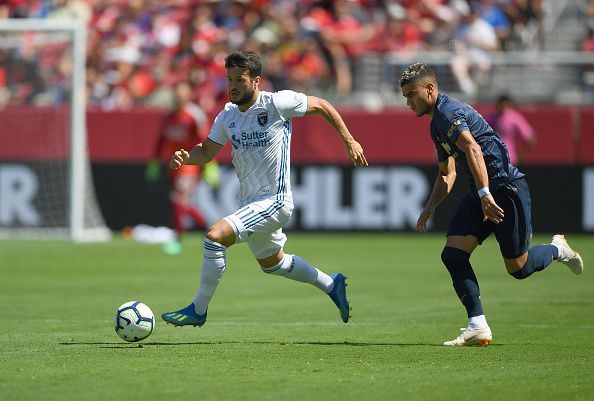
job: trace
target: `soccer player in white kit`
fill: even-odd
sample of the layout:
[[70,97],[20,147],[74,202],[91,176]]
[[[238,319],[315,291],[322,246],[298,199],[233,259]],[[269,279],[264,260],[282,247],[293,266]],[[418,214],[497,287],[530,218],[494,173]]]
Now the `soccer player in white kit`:
[[185,164],[203,165],[211,161],[229,140],[232,145],[232,161],[240,183],[239,196],[241,208],[234,213],[214,223],[208,230],[204,239],[204,253],[199,290],[191,304],[177,311],[163,313],[162,317],[166,322],[179,326],[189,325],[201,326],[206,322],[208,305],[226,268],[226,249],[237,243],[247,242],[263,272],[314,285],[329,295],[338,308],[343,322],[348,323],[350,309],[346,294],[345,276],[340,273],[330,276],[314,267],[299,256],[284,253],[283,247],[287,237],[281,229],[289,221],[293,208],[290,180],[290,145],[292,130],[291,118],[319,114],[335,129],[344,144],[346,153],[355,166],[366,166],[367,162],[360,144],[353,138],[337,110],[326,100],[288,90],[272,93],[259,90],[262,66],[260,56],[254,52],[235,51],[226,57],[227,85],[230,100],[216,118],[207,139],[189,151],[181,149],[172,154],[170,168],[177,169]]

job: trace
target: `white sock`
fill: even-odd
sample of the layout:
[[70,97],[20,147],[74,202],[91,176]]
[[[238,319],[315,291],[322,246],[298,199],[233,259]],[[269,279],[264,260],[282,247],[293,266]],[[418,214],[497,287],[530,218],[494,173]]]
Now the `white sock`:
[[331,292],[334,283],[331,277],[325,273],[310,265],[303,259],[297,255],[285,254],[282,260],[276,265],[270,268],[262,268],[262,271],[266,273],[282,276],[289,279],[314,285],[318,288],[327,293]]
[[[558,256],[556,260],[560,261],[561,260],[562,260],[565,255],[565,251],[564,247],[558,244],[551,242],[550,244],[556,247],[558,251]],[[543,244],[545,245],[549,245],[549,244]]]
[[220,244],[204,238],[204,255],[201,273],[200,283],[200,287],[193,301],[196,311],[200,316],[205,313],[226,268],[226,247]]
[[487,328],[488,326],[485,315],[478,315],[480,316],[476,316],[468,318],[468,328],[477,330]]

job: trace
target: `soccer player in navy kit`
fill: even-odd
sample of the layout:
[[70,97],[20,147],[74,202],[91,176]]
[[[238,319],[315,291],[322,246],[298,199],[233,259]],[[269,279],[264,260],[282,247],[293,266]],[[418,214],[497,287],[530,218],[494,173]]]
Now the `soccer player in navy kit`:
[[436,206],[450,193],[456,178],[456,167],[464,170],[468,177],[471,190],[460,203],[449,225],[446,243],[441,255],[441,259],[451,275],[454,289],[467,311],[468,323],[459,336],[443,344],[448,346],[471,345],[485,346],[492,342],[492,334],[482,309],[478,282],[470,263],[470,255],[492,232],[496,235],[508,274],[517,279],[523,279],[535,272],[543,270],[555,259],[567,265],[573,273],[580,274],[583,270],[583,261],[580,255],[571,249],[563,235],[554,235],[551,244],[540,245],[528,248],[532,234],[530,192],[523,173],[510,163],[507,149],[500,138],[477,111],[467,104],[439,92],[436,76],[426,64],[416,63],[406,68],[400,79],[400,87],[408,105],[418,117],[428,114],[431,118],[430,133],[437,151],[439,171],[433,190],[417,222],[417,230],[424,233],[427,229],[427,221],[434,215]]

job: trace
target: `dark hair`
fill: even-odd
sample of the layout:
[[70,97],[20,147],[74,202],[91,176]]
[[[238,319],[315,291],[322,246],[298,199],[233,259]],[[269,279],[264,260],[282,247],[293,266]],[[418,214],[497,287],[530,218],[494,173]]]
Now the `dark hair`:
[[400,85],[401,87],[407,84],[412,83],[414,84],[427,77],[431,78],[432,80],[436,82],[436,77],[433,71],[427,64],[421,63],[415,63],[406,68],[402,74],[400,80]]
[[225,68],[239,67],[248,71],[251,78],[255,78],[257,76],[261,76],[262,72],[262,61],[260,57],[256,52],[250,51],[234,51],[228,55],[225,59]]

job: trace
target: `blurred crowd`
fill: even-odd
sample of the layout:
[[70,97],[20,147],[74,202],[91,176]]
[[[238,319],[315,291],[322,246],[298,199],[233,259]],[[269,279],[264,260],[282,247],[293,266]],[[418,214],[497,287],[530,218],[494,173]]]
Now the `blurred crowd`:
[[[166,0],[0,0],[0,18],[80,19],[88,26],[86,66],[87,105],[112,110],[125,110],[138,105],[149,107],[169,107],[173,104],[175,84],[185,80],[192,85],[195,100],[207,113],[226,100],[224,58],[229,51],[240,48],[258,51],[265,61],[263,90],[279,90],[289,88],[311,94],[330,94],[339,101],[352,94],[354,85],[354,65],[359,58],[371,53],[384,55],[399,52],[413,53],[428,50],[452,51],[451,71],[463,92],[471,95],[483,83],[491,67],[488,52],[521,48],[525,28],[531,24],[537,26],[542,18],[541,0],[339,0],[332,1],[260,0],[246,1]],[[72,56],[64,42],[49,35],[30,33],[0,43],[0,104],[29,104],[54,105],[68,101]]]

